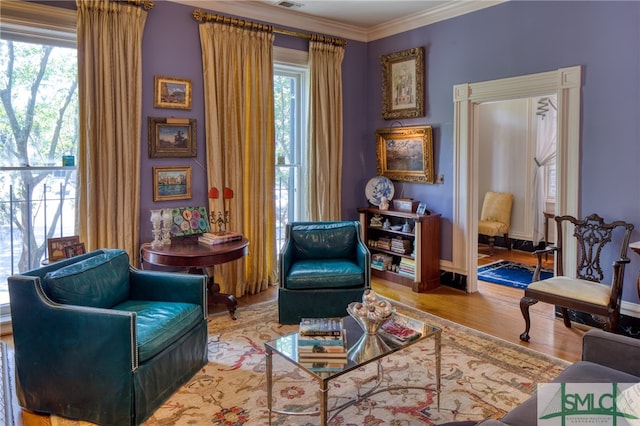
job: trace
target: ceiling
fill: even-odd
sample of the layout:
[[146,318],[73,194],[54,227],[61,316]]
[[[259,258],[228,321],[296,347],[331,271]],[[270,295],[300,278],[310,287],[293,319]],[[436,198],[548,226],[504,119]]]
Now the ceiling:
[[381,38],[440,21],[501,3],[508,0],[289,0],[170,0],[175,2],[218,13],[239,16],[269,23],[361,41],[369,41]]

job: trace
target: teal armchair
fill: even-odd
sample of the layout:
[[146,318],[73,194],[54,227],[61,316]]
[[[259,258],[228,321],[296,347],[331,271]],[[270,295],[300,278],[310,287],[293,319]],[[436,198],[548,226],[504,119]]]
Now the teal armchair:
[[204,276],[143,271],[130,267],[128,254],[122,250],[103,250],[95,251],[8,278],[15,353],[16,391],[19,404],[27,410],[87,421],[103,425],[136,425],[142,423],[170,396],[207,363],[207,323],[206,282]]
[[370,288],[370,252],[361,239],[359,221],[336,221],[334,222],[293,222],[287,225],[284,245],[280,253],[279,264],[279,291],[278,295],[279,323],[284,324],[298,324],[301,318],[347,316],[346,308],[350,302],[362,300],[364,290]]

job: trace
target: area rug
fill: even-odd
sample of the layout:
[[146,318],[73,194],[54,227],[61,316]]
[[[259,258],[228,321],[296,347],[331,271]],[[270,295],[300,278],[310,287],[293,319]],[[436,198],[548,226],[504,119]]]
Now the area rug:
[[[478,280],[523,289],[525,289],[532,281],[533,274],[535,270],[535,266],[527,265],[515,262],[502,260],[478,267]],[[549,269],[543,269],[541,272],[541,279],[546,279],[553,276],[553,272]]]
[[[442,389],[440,411],[436,406],[435,391],[409,390],[381,393],[365,399],[341,412],[331,421],[330,425],[435,425],[456,420],[477,420],[500,417],[529,397],[538,383],[550,381],[566,367],[568,363],[470,329],[392,301],[398,312],[442,327]],[[297,330],[297,326],[282,326],[277,323],[277,305],[275,301],[238,309],[236,322],[227,315],[211,316],[209,320],[209,363],[175,394],[144,423],[149,426],[172,425],[215,425],[236,426],[268,424],[265,375],[264,342]],[[383,385],[434,385],[434,341],[428,338],[383,359]],[[318,385],[304,372],[274,354],[274,408],[297,412],[318,409]],[[329,406],[335,406],[370,385],[375,375],[375,362],[374,365],[344,375],[332,382],[329,392]],[[320,424],[317,416],[289,416],[274,414],[271,422],[275,425],[301,425],[310,426]],[[51,425],[78,425],[86,423],[51,417]]]

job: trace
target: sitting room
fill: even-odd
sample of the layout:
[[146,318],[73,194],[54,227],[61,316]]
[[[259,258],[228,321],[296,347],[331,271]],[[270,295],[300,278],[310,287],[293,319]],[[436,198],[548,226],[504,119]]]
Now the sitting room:
[[[11,1],[0,3],[2,165],[0,291],[2,419],[6,425],[165,424],[302,425],[393,424],[537,424],[544,421],[535,407],[547,384],[638,382],[637,357],[640,321],[640,197],[632,173],[640,159],[638,147],[640,106],[640,3],[620,1],[327,2],[323,1]],[[323,356],[304,363],[300,324],[306,318],[339,318],[341,351],[315,342]],[[395,340],[382,337],[396,326]],[[399,329],[412,337],[398,341]],[[623,413],[640,416],[631,405]]]

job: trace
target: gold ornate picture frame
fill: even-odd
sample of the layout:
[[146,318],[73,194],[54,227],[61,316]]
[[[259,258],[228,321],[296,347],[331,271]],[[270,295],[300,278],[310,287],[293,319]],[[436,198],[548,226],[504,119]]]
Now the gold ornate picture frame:
[[148,117],[148,148],[149,158],[176,157],[196,157],[197,153],[196,132],[196,119],[167,117]]
[[192,199],[192,193],[191,166],[180,166],[178,167],[153,167],[153,201],[162,201],[188,199]]
[[382,115],[384,119],[396,119],[421,117],[425,115],[424,106],[425,91],[424,82],[424,47],[418,47],[390,54],[381,56],[382,74]]
[[380,129],[376,131],[377,143],[377,174],[393,180],[417,183],[434,183],[432,126],[413,126],[411,127]]
[[163,76],[154,76],[154,108],[181,109],[190,110],[192,106],[192,83],[190,79],[185,79]]

